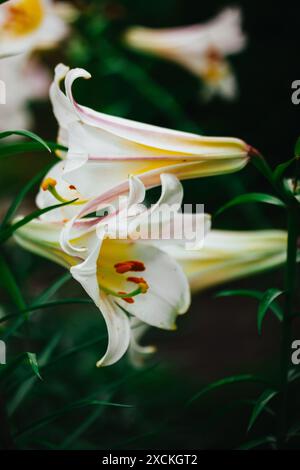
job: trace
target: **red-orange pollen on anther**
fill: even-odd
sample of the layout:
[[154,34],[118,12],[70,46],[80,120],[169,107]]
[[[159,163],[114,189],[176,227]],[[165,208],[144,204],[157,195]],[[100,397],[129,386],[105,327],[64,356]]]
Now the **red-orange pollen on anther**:
[[[132,304],[134,303],[134,299],[130,297],[124,297],[121,299],[130,304]],[[123,291],[119,291],[118,294],[123,295],[127,293]]]
[[69,185],[69,189],[72,190],[76,190],[76,187],[73,185]]
[[144,278],[140,277],[129,277],[128,276],[127,281],[132,282],[138,285],[141,291],[141,293],[146,293],[149,288],[147,281]]
[[140,272],[145,270],[145,264],[139,261],[123,261],[125,262],[120,262],[115,264],[114,267],[115,268],[117,273],[122,274],[132,271],[133,272]]

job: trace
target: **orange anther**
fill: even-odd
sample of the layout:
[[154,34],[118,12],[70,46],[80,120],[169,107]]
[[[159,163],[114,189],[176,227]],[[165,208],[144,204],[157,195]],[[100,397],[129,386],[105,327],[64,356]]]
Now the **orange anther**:
[[54,188],[56,186],[57,182],[56,180],[50,177],[48,177],[44,179],[41,185],[42,190],[46,191],[50,188]]
[[146,293],[149,288],[148,284],[145,280],[144,278],[140,277],[129,277],[128,276],[127,281],[132,282],[139,285],[140,290],[141,288],[141,293]]
[[116,272],[122,274],[131,271],[135,272],[144,271],[145,269],[145,267],[143,263],[139,261],[126,261],[124,262],[116,263],[114,266],[116,270]]

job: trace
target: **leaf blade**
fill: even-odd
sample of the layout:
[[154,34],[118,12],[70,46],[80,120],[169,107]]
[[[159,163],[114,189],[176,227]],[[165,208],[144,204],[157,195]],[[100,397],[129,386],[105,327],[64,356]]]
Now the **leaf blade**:
[[5,230],[3,230],[1,235],[0,236],[0,243],[2,243],[8,239],[16,230],[30,222],[32,220],[39,217],[41,215],[51,211],[58,208],[74,203],[77,199],[76,199],[69,201],[49,206],[45,208],[36,210],[26,216],[19,221],[15,223]]
[[272,195],[264,193],[249,193],[241,195],[234,198],[221,207],[217,211],[214,215],[214,218],[218,216],[229,209],[237,206],[242,204],[251,203],[264,203],[273,205],[281,207],[285,207],[284,203],[278,198]]
[[27,194],[42,178],[49,170],[52,166],[52,164],[51,164],[36,174],[21,190],[13,201],[6,213],[2,221],[2,226],[3,226],[7,225],[14,215],[18,209],[24,198]]
[[[223,290],[216,294],[216,297],[237,296],[241,296],[250,297],[255,299],[261,301],[262,298],[264,294],[263,292],[256,290],[238,289],[234,289],[236,290]],[[269,307],[275,315],[280,322],[283,318],[283,314],[281,309],[277,304],[273,302]]]
[[264,409],[271,400],[272,398],[278,394],[278,391],[273,389],[266,389],[260,396],[256,402],[250,417],[249,423],[247,428],[247,432],[249,432]]
[[225,385],[236,384],[234,383],[250,382],[254,382],[263,383],[262,379],[251,374],[241,374],[239,375],[229,376],[211,383],[205,387],[197,393],[187,402],[186,406],[190,406],[193,402],[209,392],[217,389]]
[[39,366],[36,354],[31,352],[27,352],[26,355],[27,353],[28,360],[31,367],[36,376],[41,380],[43,380],[40,374],[39,370]]
[[26,130],[10,130],[6,131],[0,132],[0,139],[2,139],[10,136],[15,135],[26,137],[36,142],[46,149],[51,153],[51,149],[46,142],[40,137],[36,134],[30,131]]
[[267,312],[274,300],[284,293],[284,291],[278,289],[272,288],[266,291],[263,295],[260,301],[258,309],[257,318],[257,322],[258,334],[261,335],[262,331],[262,324],[264,319]]

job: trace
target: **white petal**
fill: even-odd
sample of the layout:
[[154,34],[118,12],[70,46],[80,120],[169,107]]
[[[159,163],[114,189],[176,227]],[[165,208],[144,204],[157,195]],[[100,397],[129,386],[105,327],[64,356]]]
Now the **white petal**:
[[127,315],[102,292],[99,289],[97,277],[97,261],[101,247],[102,240],[97,239],[94,246],[86,260],[82,263],[75,266],[71,269],[71,274],[82,286],[95,303],[100,310],[105,320],[108,332],[108,345],[106,353],[97,363],[97,367],[111,365],[118,361],[124,354],[128,348],[130,341],[130,323]]
[[131,324],[131,338],[129,350],[129,357],[131,362],[134,366],[139,367],[143,366],[145,359],[156,351],[156,347],[151,345],[145,346],[140,346],[139,342],[141,338],[149,328],[146,324],[135,318],[131,318],[130,322]]
[[129,304],[120,299],[118,302],[125,310],[145,323],[157,327],[164,329],[174,329],[177,315],[185,313],[189,307],[190,303],[190,292],[187,279],[178,263],[156,247],[149,246],[145,247],[143,244],[135,243],[132,249],[131,259],[137,259],[141,261],[145,264],[146,270],[142,273],[149,286],[147,293],[136,296],[133,304]]
[[[74,112],[73,107],[65,95],[60,88],[60,82],[62,81],[69,70],[69,68],[63,64],[58,64],[55,69],[55,76],[53,81],[50,87],[50,97],[53,107],[53,111],[56,118],[59,124],[63,129],[67,129],[68,124],[76,120],[76,116],[74,116]],[[67,142],[62,143],[67,145]]]
[[[75,199],[82,199],[82,197],[77,190],[70,189],[70,184],[63,180],[63,172],[64,162],[60,161],[52,167],[45,177],[54,179],[57,183],[55,188],[61,197],[68,201]],[[51,221],[59,221],[71,219],[82,210],[83,206],[79,205],[67,205],[41,215],[41,219]],[[42,209],[60,203],[51,193],[40,188],[36,201],[37,206]],[[86,178],[85,167],[82,170],[82,178]]]
[[181,245],[161,245],[165,251],[179,262],[188,277],[191,287],[193,291],[199,291],[217,284],[248,275],[266,269],[279,265],[286,259],[286,247],[287,235],[284,231],[278,230],[248,231],[243,232],[235,231],[230,231],[212,230],[205,239],[203,248],[197,251],[193,251],[185,250]]
[[[79,259],[69,256],[60,249],[59,238],[62,227],[62,223],[51,223],[38,220],[34,220],[18,229],[14,234],[14,239],[24,248],[31,252],[46,258],[68,268],[77,263]],[[15,222],[22,219],[20,217],[13,222]]]
[[97,363],[97,367],[108,366],[114,364],[120,359],[121,359],[128,349],[130,343],[131,335],[130,322],[127,316],[115,303],[104,294],[100,292],[99,308],[105,320],[108,332],[108,344],[106,353]]
[[132,176],[130,176],[129,181],[129,188],[128,205],[128,209],[132,208],[131,207],[141,203],[144,201],[146,192],[145,190],[145,186],[144,185],[139,178]]
[[170,218],[179,211],[183,197],[183,188],[179,180],[174,175],[168,174],[161,174],[161,195],[157,203],[152,205],[148,210],[143,212],[130,222],[129,231],[129,236],[133,237],[133,235],[139,228],[139,232],[147,233],[152,227],[152,234],[155,228],[156,233],[160,233],[163,225],[170,223]]
[[[247,151],[244,142],[234,138],[219,138],[199,136],[199,135],[164,128],[127,119],[104,114],[78,104],[73,97],[72,92],[72,85],[77,78],[81,77],[86,79],[90,77],[89,73],[83,69],[74,69],[67,72],[65,80],[67,95],[77,117],[82,123],[101,131],[103,139],[99,142],[100,153],[93,156],[101,158],[116,157],[116,152],[110,153],[100,152],[104,145],[108,145],[113,139],[122,144],[119,149],[122,153],[122,146],[127,150],[127,154],[121,153],[120,156],[142,158],[147,156],[158,158],[170,156],[179,158],[205,155],[211,157],[227,158],[229,153],[233,156],[239,156]],[[106,142],[104,139],[106,133]]]

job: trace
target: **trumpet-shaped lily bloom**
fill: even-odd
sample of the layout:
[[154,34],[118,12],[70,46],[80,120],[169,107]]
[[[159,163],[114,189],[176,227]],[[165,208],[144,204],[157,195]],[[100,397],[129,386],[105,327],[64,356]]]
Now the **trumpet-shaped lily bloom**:
[[[137,177],[130,177],[130,191],[128,196],[118,208],[107,215],[96,217],[81,218],[78,213],[66,224],[59,220],[43,219],[33,221],[17,230],[15,237],[20,244],[31,251],[46,257],[70,269],[73,276],[83,287],[99,308],[105,319],[109,336],[108,347],[104,357],[96,364],[100,366],[113,364],[121,358],[131,343],[131,347],[146,354],[152,351],[151,347],[144,349],[136,343],[145,324],[165,329],[174,329],[177,315],[185,313],[190,304],[190,294],[188,282],[179,264],[166,253],[159,248],[159,240],[156,246],[140,238],[136,228],[147,224],[151,229],[151,216],[165,205],[181,204],[183,193],[181,185],[173,175],[163,174],[161,178],[162,186],[162,194],[157,204],[148,209],[141,204],[145,195],[145,187]],[[203,216],[203,224],[209,227],[209,216]],[[107,207],[108,201],[105,197],[102,201],[102,207]],[[45,187],[52,182],[48,179],[42,183]],[[161,223],[168,223],[168,219],[163,217]],[[116,220],[119,231],[116,237]]]
[[241,11],[236,8],[229,8],[221,12],[218,16],[206,23],[189,26],[163,29],[155,29],[143,27],[131,27],[125,35],[125,41],[130,47],[150,53],[175,62],[184,67],[194,74],[202,79],[206,89],[206,94],[208,98],[215,94],[219,94],[224,97],[230,99],[235,97],[237,90],[236,80],[226,56],[240,52],[245,46],[246,38],[241,29]]
[[287,232],[279,230],[235,231],[211,230],[205,238],[202,250],[187,250],[179,244],[172,246],[165,246],[163,247],[168,254],[176,259],[182,267],[188,278],[192,292],[197,292],[221,283],[246,276],[275,267],[285,262],[286,258],[287,240]]
[[[186,250],[183,244],[162,244],[161,248],[179,263],[187,276],[192,293],[196,293],[223,283],[234,280],[276,267],[285,262],[287,245],[287,232],[279,230],[236,231],[211,230],[205,237],[203,247],[199,250]],[[140,348],[133,337],[130,350],[131,361],[137,366],[143,365],[146,355],[152,352],[150,347],[145,350]],[[137,324],[134,334],[139,341],[149,328],[144,324]],[[300,251],[297,259],[300,261]]]
[[[239,170],[247,164],[250,147],[244,142],[236,138],[209,137],[167,129],[101,113],[78,104],[72,95],[72,84],[78,78],[90,78],[90,74],[82,69],[70,69],[61,64],[56,68],[55,79],[50,90],[50,94],[54,112],[59,124],[59,142],[69,148],[64,163],[64,179],[79,190],[85,198],[90,198],[119,186],[120,191],[128,191],[128,174],[138,176],[147,187],[159,185],[161,172],[172,173],[180,179],[194,178],[231,172]],[[60,83],[65,78],[65,94],[60,87]]]
[[37,49],[53,47],[59,41],[64,38],[68,31],[66,23],[61,16],[65,16],[63,9],[67,11],[71,9],[66,5],[66,9],[62,6],[65,4],[56,4],[51,0],[11,0],[0,5],[0,57],[3,57],[31,51]]

